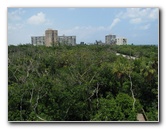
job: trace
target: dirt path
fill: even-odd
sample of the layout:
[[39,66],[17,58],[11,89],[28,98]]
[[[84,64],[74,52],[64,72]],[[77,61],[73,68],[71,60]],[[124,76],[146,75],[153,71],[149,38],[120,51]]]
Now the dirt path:
[[121,55],[126,58],[129,59],[135,59],[133,60],[137,59],[137,58],[133,56],[125,55],[120,53],[116,53],[116,55]]
[[145,119],[143,115],[144,114],[139,114],[141,113],[137,114],[137,120],[140,121],[145,121]]

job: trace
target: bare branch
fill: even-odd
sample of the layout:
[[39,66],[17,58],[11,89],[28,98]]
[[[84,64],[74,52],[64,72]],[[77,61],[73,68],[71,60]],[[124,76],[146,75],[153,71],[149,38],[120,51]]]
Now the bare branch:
[[89,84],[92,82],[97,73],[95,73],[92,77],[90,81],[89,80]]
[[40,97],[39,96],[39,90],[38,93],[35,105],[34,106],[34,110],[36,113],[36,109],[38,105],[38,101]]
[[92,93],[90,97],[87,99],[91,100],[91,97],[93,97],[96,91],[96,88],[95,88]]
[[[130,83],[130,90],[132,95],[133,101],[133,110],[135,110],[135,103],[136,101],[133,90],[133,86],[131,76],[130,74],[131,70],[131,60],[128,61],[130,61],[129,65],[130,63],[130,69],[128,75],[129,73],[128,77],[129,75]],[[130,50],[130,60],[131,58],[131,48]]]
[[130,86],[131,84],[130,89],[130,90],[132,94],[133,102],[133,110],[135,110],[135,104],[136,100],[134,95],[132,82],[130,74],[129,73],[130,82]]
[[143,108],[142,109],[143,113],[145,117],[146,121],[148,121],[148,118]]
[[20,118],[22,122],[22,102],[24,95],[24,94],[23,92],[20,102]]
[[[46,120],[40,117],[36,112],[36,107],[37,109],[39,99],[46,95],[47,91],[43,96],[40,97],[40,92],[42,88],[44,87],[42,86],[43,87],[39,89],[38,92],[36,102],[33,107],[33,109],[35,113],[37,118],[43,121],[47,121]],[[32,97],[32,96],[31,95],[31,97]]]
[[99,102],[98,97],[99,85],[97,82],[96,92],[97,104],[97,110],[98,108]]
[[15,74],[18,70],[18,68],[13,72],[11,71],[14,77],[17,81],[18,83],[18,79],[15,75]]
[[36,113],[37,118],[38,118],[43,121],[47,121],[46,120],[42,118],[38,115]]
[[89,66],[81,76],[82,78],[89,70]]
[[[32,88],[32,92],[29,94],[31,95],[30,102],[31,104],[32,101],[34,89],[34,87]],[[34,85],[32,82],[33,86],[34,86]]]

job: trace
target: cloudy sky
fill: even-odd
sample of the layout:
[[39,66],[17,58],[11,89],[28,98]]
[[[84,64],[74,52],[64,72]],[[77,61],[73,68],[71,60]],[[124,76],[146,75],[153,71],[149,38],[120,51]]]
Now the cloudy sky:
[[80,42],[93,43],[97,40],[101,40],[105,43],[105,35],[114,34],[118,37],[127,37],[129,45],[132,43],[136,45],[143,44],[158,44],[159,36],[158,38],[159,28],[159,8],[8,8],[8,44],[16,45],[21,43],[22,44],[31,42],[31,36],[44,36],[45,30],[49,28],[53,29],[58,30],[58,34],[59,36],[64,34],[68,36],[76,35],[76,41],[79,45]]

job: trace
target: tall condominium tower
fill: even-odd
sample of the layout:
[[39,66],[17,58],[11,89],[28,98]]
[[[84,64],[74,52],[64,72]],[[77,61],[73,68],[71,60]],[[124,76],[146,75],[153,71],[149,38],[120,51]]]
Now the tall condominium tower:
[[108,44],[115,44],[116,36],[117,35],[113,35],[109,34],[111,35],[106,35],[105,38],[105,43]]
[[45,31],[45,45],[48,46],[59,45],[57,44],[58,42],[58,31],[56,30],[49,29]]

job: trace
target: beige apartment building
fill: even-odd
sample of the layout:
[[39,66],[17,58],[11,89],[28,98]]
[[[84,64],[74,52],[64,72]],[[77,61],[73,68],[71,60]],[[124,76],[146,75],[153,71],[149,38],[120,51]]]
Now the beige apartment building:
[[105,44],[109,44],[112,45],[114,44],[119,45],[127,45],[127,38],[121,37],[116,38],[116,35],[115,35],[109,34],[111,35],[106,35],[105,38]]
[[45,31],[45,46],[52,46],[54,44],[55,45],[59,45],[57,44],[58,40],[58,30],[55,30],[49,29]]
[[65,45],[64,44],[66,45],[73,46],[77,45],[76,44],[76,36],[68,36],[62,35],[64,36],[58,36],[58,43]]
[[113,35],[109,34],[111,35],[106,35],[105,38],[105,43],[108,44],[115,44],[116,39],[116,35]]
[[76,36],[68,36],[62,35],[64,36],[58,36],[58,30],[55,30],[49,29],[45,31],[45,36],[31,36],[31,43],[36,46],[40,45],[44,45],[50,47],[48,46],[53,46],[66,45],[75,46],[76,44]]
[[32,36],[31,39],[31,43],[35,46],[41,45],[45,45],[45,36]]
[[121,37],[117,38],[116,39],[116,45],[127,45],[127,38]]

